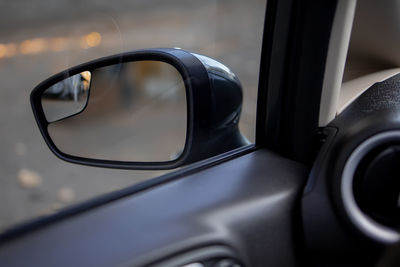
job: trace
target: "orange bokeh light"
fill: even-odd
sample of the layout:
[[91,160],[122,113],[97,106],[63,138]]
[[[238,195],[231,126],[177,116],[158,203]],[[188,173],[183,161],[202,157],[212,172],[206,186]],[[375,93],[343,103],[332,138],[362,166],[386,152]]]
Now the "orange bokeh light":
[[[102,42],[102,37],[100,33],[96,32],[92,32],[81,37],[75,38],[62,37],[44,38],[36,38],[24,40],[18,44],[19,43],[11,43],[5,44],[0,43],[0,59],[5,58],[10,58],[19,55],[33,55],[48,52],[48,51],[59,52],[80,47],[85,49],[98,46]],[[76,47],[74,43],[79,43],[80,39],[80,46]]]
[[0,58],[9,58],[15,56],[17,52],[17,48],[16,44],[12,43],[8,43],[10,44],[0,44]]
[[26,40],[21,43],[19,48],[22,55],[23,54],[25,55],[30,54],[38,54],[47,50],[47,43],[45,39],[40,38],[36,38],[34,39]]
[[94,47],[98,46],[101,42],[102,38],[100,33],[96,32],[92,32],[83,37],[84,44],[83,42],[82,47],[86,48],[90,47]]

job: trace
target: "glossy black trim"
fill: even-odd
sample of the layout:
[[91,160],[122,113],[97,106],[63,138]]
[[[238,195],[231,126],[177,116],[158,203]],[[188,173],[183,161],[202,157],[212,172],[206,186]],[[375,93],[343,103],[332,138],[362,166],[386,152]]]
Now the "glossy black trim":
[[292,159],[306,163],[311,163],[315,155],[315,144],[318,128],[319,108],[328,47],[337,1],[333,0],[326,1],[310,0],[299,1],[291,0],[272,1],[268,1],[266,23],[263,48],[263,61],[261,65],[258,115],[260,120],[264,119],[265,125],[260,121],[257,126],[257,144],[265,144],[268,148]]
[[287,88],[285,105],[283,115],[281,122],[281,129],[282,139],[281,144],[284,150],[284,154],[295,160],[311,164],[315,157],[315,149],[318,144],[317,136],[320,104],[324,77],[325,75],[325,68],[332,28],[336,10],[337,0],[317,1],[319,0],[307,0],[296,4],[296,18],[294,22],[294,30],[293,41],[290,52],[291,58],[290,68],[285,79]]
[[274,0],[269,0],[267,4],[264,26],[263,41],[261,56],[259,79],[259,85],[257,101],[257,116],[256,139],[256,144],[260,146],[268,145],[273,150],[278,151],[277,147],[273,146],[279,134],[279,129],[277,124],[279,120],[281,85],[280,85],[286,54],[289,32],[290,13],[292,2],[287,0],[282,1]]

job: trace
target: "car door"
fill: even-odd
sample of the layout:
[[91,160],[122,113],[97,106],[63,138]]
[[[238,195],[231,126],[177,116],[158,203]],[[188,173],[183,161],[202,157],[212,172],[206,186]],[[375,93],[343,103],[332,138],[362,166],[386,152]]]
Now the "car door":
[[[377,124],[370,122],[355,131],[347,126],[357,122],[360,103],[350,106],[339,119],[325,121],[326,95],[334,90],[335,78],[343,73],[346,52],[341,49],[340,42],[348,42],[355,8],[355,1],[314,1],[270,0],[267,4],[262,48],[257,110],[256,142],[194,163],[170,173],[75,206],[47,218],[37,220],[2,234],[0,261],[4,266],[182,266],[190,267],[219,266],[363,266],[374,264],[384,247],[397,241],[382,241],[358,229],[346,207],[342,205],[340,190],[343,167],[356,146],[376,132],[372,131]],[[389,120],[386,130],[397,128],[397,120]]]

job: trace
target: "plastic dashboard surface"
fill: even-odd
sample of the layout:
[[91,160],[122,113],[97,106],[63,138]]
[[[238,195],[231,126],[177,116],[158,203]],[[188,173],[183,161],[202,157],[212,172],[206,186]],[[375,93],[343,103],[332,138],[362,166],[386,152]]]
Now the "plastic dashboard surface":
[[223,246],[231,251],[247,266],[294,266],[296,261],[295,245],[298,240],[296,230],[300,221],[300,214],[297,209],[301,195],[302,187],[308,172],[303,166],[283,158],[265,150],[259,150],[193,174],[168,182],[59,221],[37,230],[25,234],[0,246],[0,265],[5,266],[146,266],[173,260],[173,258],[199,248],[211,246]]

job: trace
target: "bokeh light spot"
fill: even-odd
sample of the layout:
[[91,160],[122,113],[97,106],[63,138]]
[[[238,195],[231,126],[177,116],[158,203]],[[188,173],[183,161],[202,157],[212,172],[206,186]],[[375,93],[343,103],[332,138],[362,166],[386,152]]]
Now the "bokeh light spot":
[[101,34],[97,32],[92,32],[85,36],[85,40],[88,47],[93,47],[98,46],[101,42]]

